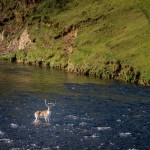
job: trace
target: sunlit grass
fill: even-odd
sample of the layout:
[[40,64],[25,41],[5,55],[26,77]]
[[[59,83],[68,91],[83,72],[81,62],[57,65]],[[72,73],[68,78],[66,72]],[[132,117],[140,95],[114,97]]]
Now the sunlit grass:
[[[117,61],[121,62],[124,66],[128,65],[134,67],[135,70],[140,70],[142,77],[150,81],[150,73],[149,69],[150,63],[150,1],[148,0],[80,0],[75,0],[69,1],[63,8],[58,5],[52,4],[47,0],[40,5],[38,7],[37,11],[33,11],[28,18],[29,24],[29,32],[32,39],[35,39],[35,44],[29,49],[27,49],[27,55],[24,59],[31,60],[43,60],[55,64],[67,63],[67,61],[71,62],[75,65],[88,65],[97,66],[97,68],[103,68],[104,63],[108,61]],[[77,37],[72,40],[69,44],[72,44],[73,48],[73,52],[69,55],[65,55],[65,46],[67,45],[62,37],[55,39],[56,36],[60,35],[64,30],[69,28],[72,25],[76,25],[78,29]]]
[[[150,37],[150,33],[149,20],[150,12],[148,8],[150,7],[148,0],[140,1],[142,0],[131,0],[123,1],[125,0],[103,1],[95,1],[97,0],[89,1],[82,1],[74,0],[73,2],[69,2],[65,7],[64,11],[60,11],[60,12],[53,16],[49,13],[50,19],[53,23],[57,23],[60,25],[56,28],[51,29],[45,28],[34,32],[37,34],[38,33],[37,43],[43,45],[42,40],[38,39],[43,32],[47,32],[47,36],[44,35],[45,39],[51,35],[58,35],[63,29],[71,26],[72,24],[79,25],[79,29],[77,38],[71,42],[75,48],[73,53],[69,57],[69,61],[71,61],[75,64],[92,64],[102,66],[97,62],[101,61],[118,60],[125,65],[133,66],[136,70],[140,70],[142,74],[145,78],[150,79],[149,71],[148,66],[150,58],[149,54],[150,48],[150,39],[147,37]],[[63,49],[63,41],[58,44],[58,40],[48,39],[46,40],[51,40],[55,44],[55,48],[60,47]],[[37,51],[37,55],[40,57],[44,57],[45,54],[42,51],[39,55]],[[59,59],[52,58],[54,61]],[[59,52],[56,57],[59,57]]]

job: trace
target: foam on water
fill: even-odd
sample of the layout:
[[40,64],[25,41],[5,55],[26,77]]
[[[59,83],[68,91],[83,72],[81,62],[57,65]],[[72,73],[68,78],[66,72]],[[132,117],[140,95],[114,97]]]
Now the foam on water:
[[118,122],[122,122],[122,120],[120,119],[115,120]]
[[127,133],[119,133],[119,136],[122,137],[128,137],[133,135],[129,132],[125,132]]
[[55,146],[57,147],[53,147],[56,149],[60,149],[60,146]]
[[110,127],[97,127],[98,132],[99,131],[110,130],[112,128]]
[[81,120],[86,121],[91,121],[95,119],[93,118],[92,118],[87,114],[83,114],[85,115],[81,116]]
[[85,139],[90,138],[99,138],[99,135],[97,133],[93,133],[95,134],[89,135],[84,136]]
[[67,118],[71,118],[69,119],[77,120],[78,118],[78,116],[74,115],[69,115],[67,116],[65,117]]
[[0,132],[0,138],[4,137],[5,133],[1,131]]
[[96,133],[90,136],[93,138],[99,138],[99,134],[98,136]]
[[16,129],[19,127],[17,124],[11,123],[10,126],[11,128]]
[[55,106],[56,106],[56,103],[51,103],[53,102],[49,103],[48,104],[48,105]]
[[73,124],[67,124],[68,127],[73,127],[75,125]]
[[52,149],[48,147],[47,148],[43,148],[40,150],[50,150]]
[[127,149],[130,150],[138,150],[140,149],[130,148],[132,149]]
[[98,148],[98,149],[102,147],[104,144],[105,143],[101,143],[99,147]]
[[14,141],[6,138],[3,139],[0,139],[0,142],[8,144],[12,144],[13,142]]
[[79,123],[79,126],[86,126],[88,124],[86,122],[83,122]]

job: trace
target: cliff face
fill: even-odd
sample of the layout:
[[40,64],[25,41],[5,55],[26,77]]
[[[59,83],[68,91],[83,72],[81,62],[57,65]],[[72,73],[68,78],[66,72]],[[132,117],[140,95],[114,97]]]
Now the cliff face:
[[88,1],[80,0],[31,0],[33,1],[25,0],[0,0],[0,49],[1,59],[10,59],[19,62],[28,63],[34,65],[42,65],[62,69],[79,74],[92,75],[97,77],[104,78],[123,80],[147,86],[150,86],[150,20],[150,0],[133,0],[129,1],[123,0],[86,0]]

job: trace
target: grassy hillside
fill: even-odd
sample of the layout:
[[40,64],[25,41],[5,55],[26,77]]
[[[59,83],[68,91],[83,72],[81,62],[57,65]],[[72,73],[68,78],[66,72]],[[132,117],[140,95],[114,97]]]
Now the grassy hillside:
[[[20,19],[16,18],[9,21],[5,26],[10,25],[14,22],[16,22],[22,26],[28,26],[28,32],[34,44],[31,46],[17,52],[15,56],[17,60],[39,65],[44,64],[49,66],[87,75],[94,75],[100,77],[113,78],[150,86],[150,68],[149,70],[150,62],[150,0],[74,0],[65,0],[61,1],[49,0],[51,1],[45,0],[34,3],[26,4],[23,5],[24,11],[22,12],[21,7],[13,8],[20,16],[24,16],[24,19]],[[8,9],[10,13],[12,10]]]

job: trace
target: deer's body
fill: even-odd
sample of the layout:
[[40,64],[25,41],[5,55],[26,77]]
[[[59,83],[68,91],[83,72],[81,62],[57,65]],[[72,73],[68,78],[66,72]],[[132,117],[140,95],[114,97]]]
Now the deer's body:
[[48,108],[48,110],[41,110],[37,111],[34,113],[35,119],[36,120],[32,123],[36,123],[39,122],[40,117],[41,118],[44,118],[47,123],[48,123],[51,115],[51,106],[50,106],[46,103],[46,99],[45,102],[45,103]]

